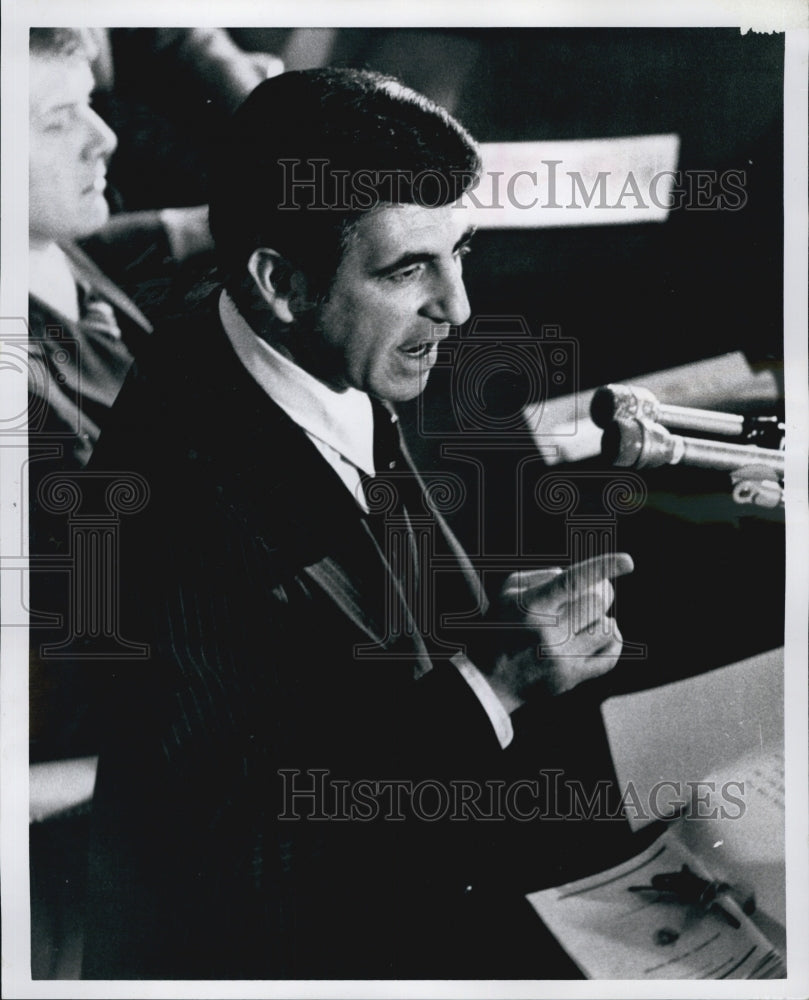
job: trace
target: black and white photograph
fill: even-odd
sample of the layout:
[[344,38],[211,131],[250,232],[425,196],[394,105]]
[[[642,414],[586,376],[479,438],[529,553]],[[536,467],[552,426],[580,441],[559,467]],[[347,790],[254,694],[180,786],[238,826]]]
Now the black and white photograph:
[[48,3],[3,3],[0,367],[3,996],[16,997],[424,996],[799,997],[809,991],[807,813],[807,451],[807,74],[809,15],[802,4],[511,4],[486,12],[454,2],[395,10],[358,5]]

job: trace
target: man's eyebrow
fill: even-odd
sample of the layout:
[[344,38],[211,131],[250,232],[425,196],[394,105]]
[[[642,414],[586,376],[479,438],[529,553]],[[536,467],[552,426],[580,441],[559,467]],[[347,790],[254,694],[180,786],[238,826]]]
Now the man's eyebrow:
[[[400,269],[420,263],[428,263],[436,259],[440,255],[430,252],[409,252],[402,255],[391,263],[372,272],[374,277],[384,277],[394,273]],[[476,230],[475,226],[469,226],[453,246],[452,253],[454,254],[464,247],[468,245]]]
[[80,95],[75,95],[68,99],[39,110],[38,114],[42,117],[80,105],[87,103],[91,103],[97,97],[100,92],[98,87],[95,86]]
[[52,105],[45,109],[41,109],[34,112],[34,120],[46,122],[50,119],[66,112],[71,111],[86,102],[79,99],[73,99],[69,101],[63,101],[58,104]]
[[461,236],[453,248],[453,252],[457,252],[460,249],[468,245],[475,234],[477,227],[473,225],[470,225]]
[[52,105],[42,110],[41,114],[45,115],[71,108],[80,102],[76,99],[71,99],[71,100],[60,102],[62,103]]

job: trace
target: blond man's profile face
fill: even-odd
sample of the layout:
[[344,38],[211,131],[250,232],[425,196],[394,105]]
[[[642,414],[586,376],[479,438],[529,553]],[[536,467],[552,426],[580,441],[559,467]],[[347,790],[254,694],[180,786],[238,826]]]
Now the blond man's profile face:
[[94,83],[89,63],[82,54],[69,55],[33,55],[30,61],[29,120],[29,233],[32,244],[78,239],[92,234],[107,221],[109,211],[104,192],[106,185],[106,164],[116,145],[116,136],[91,107],[91,96]]

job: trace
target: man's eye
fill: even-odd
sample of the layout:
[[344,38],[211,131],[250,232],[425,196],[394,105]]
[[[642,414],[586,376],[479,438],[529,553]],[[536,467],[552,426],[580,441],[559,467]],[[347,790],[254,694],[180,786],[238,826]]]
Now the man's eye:
[[53,117],[46,120],[43,126],[44,132],[56,133],[66,130],[74,122],[76,115],[74,111],[64,111]]
[[403,283],[413,279],[416,275],[420,274],[423,269],[424,264],[418,263],[400,270],[388,276],[391,281],[398,283]]
[[66,118],[62,117],[55,119],[51,119],[43,124],[43,131],[50,133],[56,133],[62,131],[66,128],[68,123]]

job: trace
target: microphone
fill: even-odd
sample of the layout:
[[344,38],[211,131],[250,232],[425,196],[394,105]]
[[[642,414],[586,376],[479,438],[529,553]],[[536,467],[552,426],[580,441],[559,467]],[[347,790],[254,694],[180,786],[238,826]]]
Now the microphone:
[[594,423],[605,430],[613,421],[636,418],[649,420],[677,430],[693,431],[730,437],[739,437],[744,431],[744,417],[737,415],[661,403],[649,389],[629,385],[611,384],[599,388],[595,391],[591,404],[591,417]]
[[669,464],[679,464],[721,471],[733,472],[748,466],[759,466],[779,479],[784,479],[784,452],[751,445],[745,445],[684,437],[670,433],[666,428],[647,419],[635,418],[615,420],[606,427],[602,439],[602,456],[614,466],[636,468],[654,468]]

